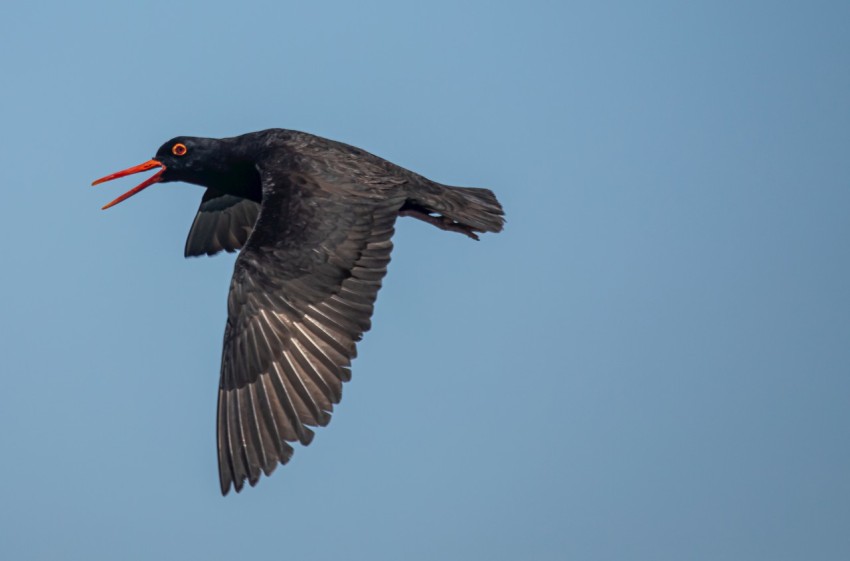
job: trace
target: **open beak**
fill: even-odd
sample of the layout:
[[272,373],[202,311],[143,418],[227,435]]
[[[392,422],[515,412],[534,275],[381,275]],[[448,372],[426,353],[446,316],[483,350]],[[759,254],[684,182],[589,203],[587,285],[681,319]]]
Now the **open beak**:
[[102,211],[117,204],[134,195],[153,184],[161,181],[161,177],[166,169],[162,163],[156,160],[152,159],[151,160],[118,172],[103,177],[93,182],[92,186],[111,180],[157,168],[162,168],[161,170],[137,186],[102,207]]

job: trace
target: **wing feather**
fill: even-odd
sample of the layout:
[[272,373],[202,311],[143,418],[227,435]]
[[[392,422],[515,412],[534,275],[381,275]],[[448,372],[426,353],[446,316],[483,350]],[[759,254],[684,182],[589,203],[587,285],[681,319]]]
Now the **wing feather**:
[[[356,354],[356,343],[369,328],[375,300],[390,259],[394,222],[405,199],[403,192],[383,197],[358,198],[355,185],[342,190],[305,175],[295,182],[291,175],[263,174],[264,202],[254,230],[237,259],[228,300],[228,322],[225,330],[218,415],[220,479],[223,493],[242,489],[246,480],[253,486],[262,473],[270,474],[278,464],[285,464],[292,455],[291,441],[309,445],[315,433],[309,427],[329,424],[334,405],[340,403],[343,383],[351,378],[350,365]],[[217,225],[233,219],[229,227],[215,232],[234,232],[247,208],[234,205],[229,215],[218,217]],[[198,234],[207,233],[207,224],[196,221]],[[234,245],[231,238],[220,246]]]
[[260,211],[260,204],[251,200],[223,193],[209,187],[205,192],[187,238],[184,253],[185,257],[205,255],[213,255],[221,251],[234,252],[243,247],[250,235]]

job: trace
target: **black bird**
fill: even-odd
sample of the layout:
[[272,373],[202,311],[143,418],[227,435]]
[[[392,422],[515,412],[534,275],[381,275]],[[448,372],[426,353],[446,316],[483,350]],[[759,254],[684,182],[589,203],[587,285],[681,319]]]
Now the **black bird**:
[[389,261],[396,216],[412,216],[445,230],[459,232],[476,240],[479,232],[499,232],[504,224],[502,207],[490,190],[442,185],[355,147],[298,131],[271,129],[223,139],[178,136],[162,145],[152,160],[96,180],[92,185],[159,167],[158,173],[102,208],[107,209],[155,183],[181,181],[206,187],[184,249],[186,257],[240,249],[229,291],[218,400],[217,437],[221,492],[226,496],[232,484],[238,493],[246,480],[252,485],[292,457],[290,442],[311,443],[314,427],[329,423],[333,406],[341,400],[342,384],[350,379],[350,362],[356,355],[355,344],[369,328],[374,303]]

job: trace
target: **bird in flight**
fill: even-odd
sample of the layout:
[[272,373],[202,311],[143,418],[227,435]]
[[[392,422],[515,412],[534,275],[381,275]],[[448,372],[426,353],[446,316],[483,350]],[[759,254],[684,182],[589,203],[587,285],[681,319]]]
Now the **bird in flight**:
[[96,180],[93,185],[156,168],[156,174],[103,207],[108,208],[158,182],[182,181],[206,188],[186,242],[185,256],[212,255],[222,251],[239,251],[228,296],[217,411],[217,444],[221,493],[226,496],[232,485],[238,493],[247,481],[252,486],[293,455],[292,441],[309,444],[315,435],[310,427],[327,425],[334,405],[340,402],[343,382],[351,380],[350,364],[356,353],[356,343],[370,327],[374,303],[389,261],[396,217],[411,216],[443,229],[478,239],[477,233],[501,231],[504,211],[491,190],[448,186],[428,179],[353,146],[298,131],[271,129],[222,139],[179,136],[163,144],[151,160]]

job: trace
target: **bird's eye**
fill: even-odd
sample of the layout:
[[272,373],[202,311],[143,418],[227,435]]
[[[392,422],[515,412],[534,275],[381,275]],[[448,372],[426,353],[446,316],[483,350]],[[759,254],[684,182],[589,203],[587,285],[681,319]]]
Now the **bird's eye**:
[[177,156],[182,156],[186,154],[187,152],[187,148],[184,144],[180,143],[176,143],[172,148],[172,153]]

